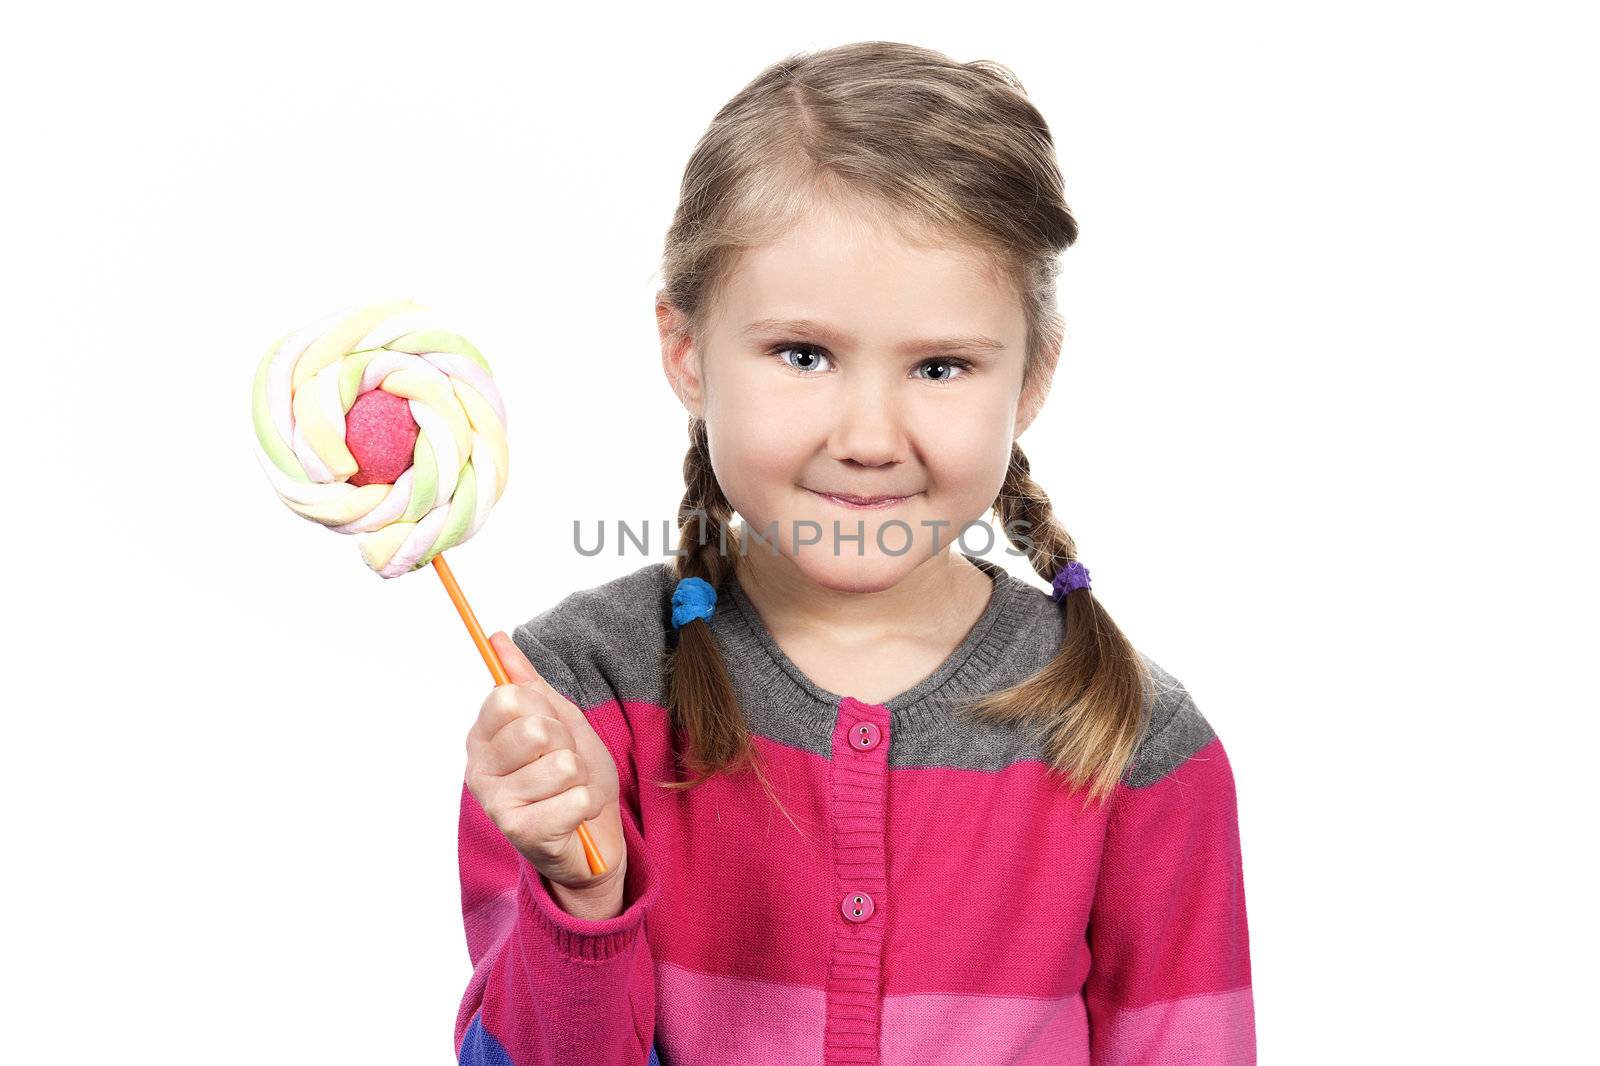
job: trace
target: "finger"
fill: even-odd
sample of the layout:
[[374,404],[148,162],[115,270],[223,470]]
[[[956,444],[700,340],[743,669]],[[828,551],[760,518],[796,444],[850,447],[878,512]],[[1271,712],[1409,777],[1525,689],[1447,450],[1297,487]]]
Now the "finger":
[[570,726],[585,720],[583,711],[563,692],[547,682],[537,671],[518,645],[500,631],[489,638],[514,684],[529,685],[549,698],[549,711]]
[[510,722],[537,709],[539,701],[533,690],[525,686],[507,684],[495,686],[485,699],[478,716],[469,731],[467,745],[469,752],[487,745],[491,738]]
[[531,684],[542,691],[552,688],[539,673],[517,644],[502,631],[496,631],[490,638],[491,645],[513,684]]
[[598,819],[606,805],[598,790],[589,785],[579,785],[527,806],[534,825],[539,827],[540,842],[548,846],[557,844],[567,839],[580,823]]
[[552,750],[562,748],[575,749],[576,745],[570,729],[558,719],[547,714],[537,713],[521,716],[505,724],[491,739],[483,751],[480,769],[491,775],[502,776],[518,770],[534,762]]
[[574,787],[588,784],[588,776],[582,761],[571,748],[559,748],[550,751],[533,762],[501,777],[499,781],[500,797],[506,805],[526,805],[550,798]]

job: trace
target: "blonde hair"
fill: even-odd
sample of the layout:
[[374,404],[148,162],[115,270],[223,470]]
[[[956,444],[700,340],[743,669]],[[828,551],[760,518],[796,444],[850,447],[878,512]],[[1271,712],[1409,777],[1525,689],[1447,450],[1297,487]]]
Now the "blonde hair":
[[[1046,388],[1064,325],[1055,305],[1058,255],[1076,240],[1078,227],[1066,204],[1050,131],[1013,73],[992,60],[958,63],[934,51],[904,43],[869,41],[791,56],[765,69],[718,112],[688,160],[673,221],[666,236],[660,299],[680,312],[675,343],[700,334],[713,316],[724,280],[744,250],[775,240],[819,202],[842,198],[915,240],[952,239],[978,251],[1011,283],[1020,298],[1028,330],[1023,390]],[[975,701],[968,710],[987,720],[1038,726],[1050,767],[1086,790],[1086,803],[1109,796],[1131,759],[1147,722],[1148,673],[1140,657],[1087,587],[1064,596],[1065,639],[1056,655],[1035,675]],[[682,789],[748,763],[767,784],[708,621],[698,618],[680,627],[667,660],[667,700],[676,725],[688,739],[683,761],[700,779],[662,784]],[[691,416],[676,578],[700,577],[719,590],[733,569],[733,510],[713,473],[704,422]],[[1016,442],[994,509],[1006,535],[1047,583],[1077,554]]]

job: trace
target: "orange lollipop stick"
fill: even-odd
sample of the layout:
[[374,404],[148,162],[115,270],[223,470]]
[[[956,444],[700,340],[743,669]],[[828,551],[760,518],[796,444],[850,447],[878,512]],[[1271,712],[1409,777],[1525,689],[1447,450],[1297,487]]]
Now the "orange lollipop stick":
[[[443,551],[433,555],[432,563],[453,603],[458,611],[497,685],[511,684],[510,678],[470,607],[444,558]],[[608,869],[585,823],[579,822],[576,831],[584,850],[591,872],[596,875],[604,874]]]

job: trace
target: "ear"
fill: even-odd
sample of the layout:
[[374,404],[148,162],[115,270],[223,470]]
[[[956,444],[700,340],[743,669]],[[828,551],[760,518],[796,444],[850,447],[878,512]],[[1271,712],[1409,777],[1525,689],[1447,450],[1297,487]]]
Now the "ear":
[[1042,348],[1038,362],[1030,375],[1030,380],[1024,382],[1018,404],[1014,437],[1020,437],[1039,413],[1049,392],[1060,357],[1063,340],[1063,336],[1059,331],[1049,336]]
[[673,390],[690,414],[697,418],[704,416],[704,394],[698,350],[688,332],[685,316],[674,306],[657,295],[656,314],[660,338],[663,370]]

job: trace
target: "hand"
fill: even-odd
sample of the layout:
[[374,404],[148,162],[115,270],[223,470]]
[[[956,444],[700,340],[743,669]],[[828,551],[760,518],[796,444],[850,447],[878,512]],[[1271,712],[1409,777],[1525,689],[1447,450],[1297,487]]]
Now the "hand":
[[[484,701],[467,738],[467,786],[482,808],[513,846],[553,884],[583,898],[600,898],[622,883],[627,853],[621,827],[618,772],[609,752],[580,709],[548,684],[509,637],[498,631],[489,639],[512,683],[495,687]],[[607,866],[606,874],[593,875],[575,829],[584,821]]]

